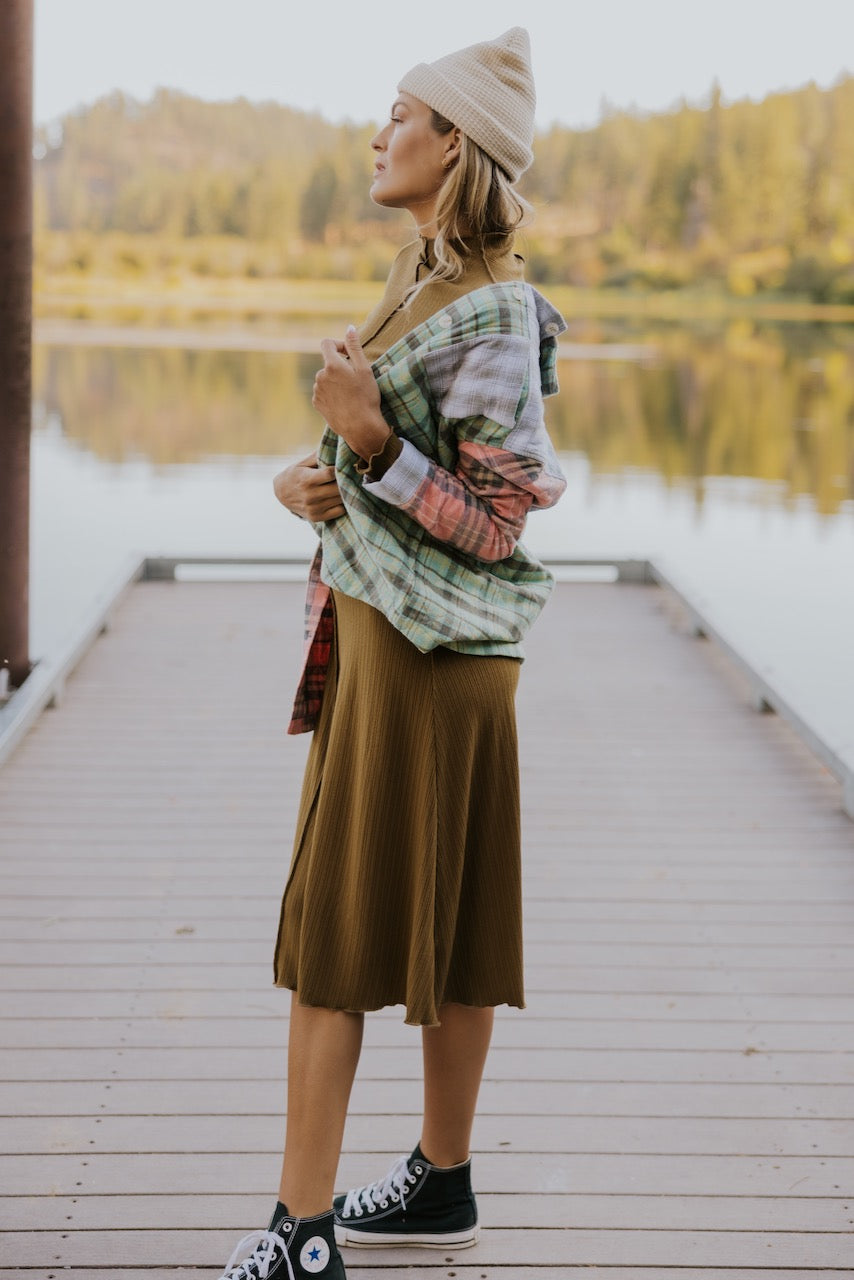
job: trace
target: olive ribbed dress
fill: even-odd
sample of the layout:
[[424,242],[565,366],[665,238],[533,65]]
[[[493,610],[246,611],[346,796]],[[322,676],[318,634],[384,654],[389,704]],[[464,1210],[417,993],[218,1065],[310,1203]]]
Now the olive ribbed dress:
[[[408,1024],[435,1026],[442,1003],[523,1006],[518,755],[514,700],[520,664],[516,658],[462,654],[442,647],[422,654],[373,607],[336,592],[334,640],[321,711],[307,761],[289,878],[284,892],[274,963],[274,984],[295,990],[303,1004],[358,1011],[403,1003]],[[404,294],[429,261],[430,244],[417,242],[400,252],[381,303],[361,328],[361,338],[370,359],[454,298],[491,281],[518,278],[521,269],[513,255],[485,262],[475,255],[462,282],[428,285],[407,303]]]

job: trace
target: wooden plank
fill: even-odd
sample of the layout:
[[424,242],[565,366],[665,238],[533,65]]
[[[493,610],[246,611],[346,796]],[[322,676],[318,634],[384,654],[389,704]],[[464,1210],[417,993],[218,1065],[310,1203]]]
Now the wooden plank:
[[[219,959],[228,942],[229,923],[224,918],[202,921],[189,912],[185,917],[169,920],[116,917],[95,922],[84,918],[71,920],[53,916],[10,922],[4,929],[3,954],[12,959],[21,949],[14,944],[36,939],[45,945],[46,959],[59,952],[58,943],[68,944],[69,952],[84,943],[87,954],[101,955],[100,944],[121,944],[108,949],[108,955],[123,956],[135,942],[149,943],[153,937],[164,944],[164,954],[169,957],[169,944],[174,937],[191,940],[194,950],[201,944],[215,943],[217,948],[205,948],[204,955]],[[699,916],[681,921],[576,921],[570,925],[541,924],[532,929],[528,948],[536,958],[537,954],[560,956],[568,932],[574,949],[580,944],[618,946],[627,952],[632,945],[698,947],[738,945],[744,937],[743,923],[704,922]],[[848,922],[787,921],[751,925],[751,946],[758,948],[789,946],[793,955],[805,949],[835,947],[854,966],[854,943]],[[698,939],[698,933],[713,933],[715,938]],[[256,947],[260,951],[266,944],[266,939]],[[98,944],[93,952],[93,934]],[[821,935],[821,944],[816,943],[817,933]],[[238,917],[230,927],[241,924]]]
[[[709,924],[798,922],[812,925],[848,922],[853,900],[801,900],[748,903],[728,900],[716,901],[681,899],[673,901],[629,901],[614,895],[610,898],[527,897],[525,908],[525,923],[548,931],[546,936],[555,937],[561,928],[588,921],[623,923],[641,922],[664,923],[700,920]],[[198,915],[200,924],[207,927],[218,921],[253,921],[258,915],[252,911],[253,897],[249,892],[229,902],[209,894],[180,897],[161,890],[97,898],[82,891],[54,896],[38,894],[38,880],[32,880],[30,895],[5,894],[0,906],[0,921],[30,920],[103,921],[111,919],[164,923]]]
[[[770,1024],[851,1023],[854,1011],[849,995],[810,990],[778,992],[737,989],[718,991],[674,989],[651,980],[645,990],[640,980],[633,989],[628,985],[629,971],[590,971],[572,975],[574,989],[554,994],[531,992],[532,1005],[521,1018],[520,1011],[503,1006],[496,1013],[496,1035],[533,1033],[545,1022],[636,1020],[754,1022],[761,1018]],[[73,1023],[92,1020],[92,1034],[97,1034],[100,1021],[127,1018],[132,993],[134,1021],[144,1036],[148,1020],[188,1021],[228,1024],[235,1019],[253,1021],[274,1012],[286,1023],[291,995],[270,985],[265,992],[246,984],[226,990],[189,984],[187,971],[176,973],[172,982],[163,987],[139,986],[133,974],[124,987],[95,991],[86,986],[75,986],[91,971],[79,970],[72,975],[76,985],[59,990],[31,985],[4,993],[3,1006],[8,1042],[14,1042],[16,1030],[48,1020],[70,1033]],[[418,1030],[403,1025],[395,1009],[385,1016],[376,1013],[365,1019],[366,1035],[383,1044],[409,1042]],[[804,974],[789,974],[792,988],[796,978]],[[719,974],[719,986],[728,979]]]
[[[771,982],[780,971],[774,964],[758,963],[753,956],[749,965],[742,965],[738,956],[726,957],[715,952],[708,959],[706,964],[684,965],[679,968],[679,977],[687,971],[697,971],[715,974],[719,983],[729,980],[736,986],[740,974],[750,972],[758,983]],[[527,965],[526,994],[532,997],[539,993],[550,994],[563,992],[571,982],[574,965],[550,965],[541,963]],[[813,988],[823,985],[827,967],[820,963],[812,964],[805,952],[795,955],[789,953],[787,962],[800,961],[801,972],[808,984],[812,982]],[[659,969],[665,957],[660,955],[657,962],[647,966],[637,961],[637,969]],[[843,975],[846,983],[852,978],[852,971],[840,962],[837,972]],[[616,972],[624,970],[628,962],[626,957],[614,961],[613,968]]]
[[[478,1262],[476,1256],[467,1261],[463,1254],[453,1259],[454,1271],[443,1270],[442,1277],[470,1277],[474,1280],[499,1280],[512,1272],[513,1280],[564,1280],[568,1273],[591,1270],[587,1263],[564,1262],[557,1266],[493,1266]],[[664,1268],[632,1266],[628,1268],[599,1265],[598,1270],[608,1280],[695,1280],[705,1280],[725,1274],[729,1280],[768,1280],[770,1270],[739,1267],[722,1272],[718,1269],[673,1267]],[[184,1278],[211,1280],[212,1273],[209,1267],[170,1266],[163,1268],[121,1268],[121,1280],[180,1280]],[[397,1264],[380,1258],[378,1262],[347,1258],[347,1275],[358,1276],[362,1280],[379,1280],[398,1269]],[[850,1280],[851,1271],[823,1268],[819,1270],[786,1267],[786,1280]],[[414,1266],[410,1260],[406,1268],[406,1280],[437,1280],[437,1266]],[[114,1265],[110,1262],[104,1267],[92,1264],[86,1268],[85,1276],[117,1275]],[[63,1280],[75,1274],[76,1268],[46,1271],[45,1280]],[[0,1280],[21,1280],[22,1271],[0,1269]],[[221,1260],[216,1265],[219,1270],[225,1260]]]
[[[592,1195],[580,1193],[494,1194],[477,1190],[478,1215],[484,1228],[548,1228],[564,1222],[576,1229],[618,1230],[623,1229],[754,1231],[850,1232],[852,1224],[851,1204],[840,1198],[719,1196],[666,1197],[641,1193]],[[268,1203],[263,1195],[218,1192],[204,1195],[187,1195],[56,1196],[51,1199],[51,1217],[53,1224],[71,1224],[64,1230],[107,1231],[119,1222],[129,1229],[178,1229],[198,1231],[209,1229],[212,1221],[237,1233],[262,1217]],[[44,1225],[44,1199],[39,1196],[17,1196],[7,1200],[5,1230],[37,1231]],[[348,1263],[358,1255],[348,1250]]]
[[[795,1086],[766,1082],[746,1083],[631,1081],[602,1082],[584,1081],[569,1086],[564,1082],[486,1080],[480,1094],[479,1115],[568,1115],[741,1116],[835,1118],[849,1117],[854,1109],[854,1085],[802,1084]],[[276,1114],[284,1105],[284,1083],[273,1080],[253,1081],[250,1091],[244,1081],[134,1081],[6,1082],[0,1089],[0,1113],[15,1115],[221,1115]],[[369,1081],[358,1075],[353,1090],[351,1114],[420,1115],[421,1092],[418,1080]]]
[[[544,900],[554,890],[559,901],[572,899],[572,878],[565,874],[573,870],[583,876],[583,898],[604,898],[611,889],[616,901],[631,901],[631,885],[659,889],[658,900],[668,896],[668,877],[686,877],[695,884],[719,886],[709,901],[737,901],[765,879],[765,900],[789,902],[788,875],[812,889],[810,900],[831,901],[815,871],[844,877],[848,864],[840,839],[829,845],[811,833],[809,842],[816,861],[812,867],[803,854],[805,839],[799,832],[767,830],[767,849],[740,848],[736,837],[722,850],[720,833],[711,841],[700,838],[694,858],[684,856],[687,827],[672,821],[667,829],[613,834],[599,832],[588,841],[585,831],[583,848],[567,842],[583,838],[567,832],[557,819],[538,834],[536,849],[523,849],[523,876],[532,901]],[[211,830],[209,844],[200,837],[198,827],[176,837],[159,829],[129,830],[124,824],[90,826],[80,819],[73,829],[46,818],[40,828],[24,814],[14,834],[50,860],[51,873],[83,895],[79,878],[69,874],[69,860],[61,858],[64,848],[75,849],[75,862],[108,869],[118,877],[123,868],[111,861],[111,851],[119,846],[140,857],[157,855],[157,861],[167,866],[170,855],[185,851],[190,865],[207,862],[224,876],[234,870],[232,828],[242,826],[231,817],[225,829]],[[246,843],[253,849],[263,850],[271,865],[277,857],[287,861],[291,847],[288,833],[275,833],[258,826],[246,828]],[[20,882],[24,892],[34,889],[35,878],[15,866],[3,868],[4,884]],[[676,831],[682,832],[682,843],[668,853],[667,844]],[[772,869],[788,872],[782,882],[767,883]],[[141,878],[146,872],[148,863],[127,868]],[[188,880],[181,892],[192,895],[192,881]],[[104,892],[101,886],[93,884],[93,897]],[[294,812],[283,800],[281,813]]]
[[[476,1250],[471,1250],[475,1256],[468,1260],[462,1254],[453,1259],[454,1271],[443,1271],[443,1277],[470,1277],[474,1280],[500,1280],[512,1272],[513,1280],[564,1280],[568,1273],[591,1270],[586,1262],[564,1262],[556,1266],[494,1266],[477,1262]],[[707,1280],[725,1274],[729,1280],[768,1280],[770,1272],[765,1268],[740,1267],[727,1269],[724,1274],[719,1269],[674,1267],[642,1267],[634,1265],[628,1268],[599,1265],[597,1269],[608,1280],[695,1280]],[[195,1280],[211,1280],[212,1273],[209,1267],[170,1266],[163,1268],[121,1268],[121,1280]],[[381,1258],[377,1261],[347,1257],[347,1273],[363,1280],[380,1280],[399,1268],[398,1264]],[[851,1269],[822,1268],[818,1270],[786,1267],[786,1280],[850,1280]],[[411,1261],[406,1264],[406,1280],[437,1280],[437,1266],[414,1266]],[[114,1263],[102,1267],[94,1263],[86,1267],[85,1276],[117,1275]],[[65,1280],[79,1271],[71,1266],[60,1270],[47,1270],[44,1280]],[[13,1270],[0,1269],[0,1280],[21,1280],[22,1272],[17,1268]],[[219,1270],[225,1260],[215,1264]]]
[[[35,1016],[66,1016],[72,1011],[69,993],[87,994],[84,1008],[92,1007],[93,1016],[108,1016],[115,1007],[107,998],[114,995],[125,1009],[127,993],[134,992],[140,1016],[167,1015],[173,1007],[202,1015],[239,1001],[240,1007],[271,1009],[270,999],[282,1003],[272,984],[270,969],[259,966],[218,970],[214,976],[203,966],[162,967],[155,971],[143,966],[115,970],[83,965],[43,965],[35,961],[27,968],[19,966],[5,988],[0,1012],[16,1018],[32,1007]],[[666,997],[738,995],[742,999],[759,998],[758,1013],[777,1018],[780,1008],[775,998],[781,997],[797,1018],[810,1022],[810,1010],[814,1005],[816,1020],[821,1020],[825,1003],[842,996],[844,1007],[851,1008],[849,996],[854,995],[854,970],[751,968],[732,970],[720,966],[675,970],[661,966],[623,966],[605,963],[572,967],[558,991],[546,992],[527,983],[530,1015],[560,1017],[567,1000],[579,995],[601,996],[606,1009],[609,997],[652,994]],[[517,1017],[516,1012],[498,1008],[496,1018]],[[162,998],[167,992],[177,1003]],[[58,1003],[52,1008],[48,1002],[52,997]],[[373,1013],[367,1025],[380,1016]]]
[[[557,901],[573,900],[571,871],[577,871],[576,881],[584,884],[584,898],[630,903],[638,892],[640,901],[663,901],[675,897],[693,901],[706,897],[710,902],[749,901],[801,902],[804,898],[792,894],[792,886],[802,889],[810,901],[847,901],[852,897],[850,867],[842,857],[823,859],[819,848],[816,868],[810,868],[802,856],[798,862],[768,858],[717,861],[717,849],[707,849],[708,865],[663,857],[654,850],[637,849],[635,859],[600,857],[590,861],[559,856],[568,833],[555,829],[553,860],[547,858],[547,848],[537,852],[537,871],[525,870],[524,878],[531,902],[550,897]],[[233,861],[234,834],[245,830],[245,840],[260,868],[287,868],[291,841],[258,827],[225,818],[206,846],[200,842],[198,826],[186,832],[145,828],[144,837],[123,827],[89,829],[81,823],[71,830],[67,824],[56,824],[55,831],[37,831],[30,822],[15,832],[4,824],[4,835],[17,842],[23,841],[45,858],[45,870],[52,876],[51,887],[87,896],[77,871],[97,871],[107,875],[106,881],[92,885],[92,896],[109,896],[128,881],[144,881],[158,874],[176,876],[175,889],[184,896],[193,894],[193,870],[206,866],[216,873],[204,886],[206,896],[240,882],[240,897],[247,897],[247,887]],[[3,869],[3,883],[11,891],[32,892],[36,881],[15,865]],[[137,860],[120,864],[113,855],[118,848]],[[74,851],[74,875],[70,874],[65,849]],[[623,851],[632,843],[629,831],[618,842]],[[770,887],[769,879],[775,870],[787,873]],[[815,837],[799,837],[801,848]],[[817,887],[816,869],[822,873]],[[645,865],[638,863],[646,851]],[[764,896],[756,892],[764,884]]]
[[[197,875],[204,874],[211,892],[202,901],[218,902],[221,906],[233,898],[238,906],[253,899],[246,892],[245,881],[233,875],[229,878],[218,876],[212,868],[212,860],[191,863],[185,859],[179,868],[171,869],[168,863],[160,870],[140,870],[132,863],[138,852],[116,844],[102,862],[89,860],[72,881],[67,878],[67,859],[65,870],[54,875],[48,868],[45,873],[64,894],[67,902],[79,902],[84,913],[88,904],[104,896],[124,895],[132,902],[154,897],[165,901],[165,887],[177,894],[191,894],[194,880],[192,866]],[[615,894],[615,901],[628,902],[626,895],[634,893],[636,901],[654,905],[669,902],[680,903],[706,891],[712,899],[717,896],[707,881],[664,882],[617,876],[621,894]],[[265,892],[280,897],[287,871],[287,858],[278,855],[262,863],[259,859],[256,865]],[[728,900],[744,907],[746,912],[754,905],[760,910],[767,899],[767,892],[763,893],[763,876],[758,874],[754,885],[746,883]],[[803,878],[787,885],[787,896],[778,900],[798,907],[809,891],[810,880]],[[33,887],[18,876],[0,877],[0,890],[5,898],[10,893]],[[840,885],[837,892],[828,880],[828,901],[845,904],[851,895]],[[556,882],[551,900],[555,905],[573,901],[561,896]],[[128,860],[115,875],[110,865],[110,858]],[[94,881],[91,895],[79,892],[87,877]],[[593,886],[601,896],[608,892],[608,881]],[[76,853],[69,842],[65,847],[69,857]],[[537,921],[529,920],[529,926],[536,927]],[[684,918],[691,918],[687,910]]]
[[[527,1194],[581,1192],[602,1194],[641,1191],[663,1195],[749,1195],[826,1197],[845,1194],[854,1173],[854,1157],[757,1156],[698,1154],[655,1154],[487,1152],[478,1157],[478,1184],[484,1191]],[[0,1175],[0,1184],[5,1194],[103,1195],[121,1193],[158,1193],[166,1184],[177,1194],[214,1192],[220,1189],[226,1164],[230,1191],[257,1194],[277,1185],[281,1154],[260,1153],[239,1161],[208,1153],[140,1153],[126,1154],[9,1156]],[[365,1180],[365,1154],[344,1152],[339,1169],[339,1186],[358,1185]],[[387,1158],[382,1159],[380,1173],[387,1167]]]
[[[530,1051],[497,1047],[490,1054],[484,1080],[506,1079],[571,1083],[584,1081],[735,1082],[854,1084],[854,1055],[832,1051],[766,1051],[747,1041],[729,1052],[702,1049],[668,1050],[645,1049],[638,1046],[604,1049],[576,1043],[571,1054],[558,1050]],[[0,1081],[189,1080],[280,1081],[284,1071],[284,1036],[279,1050],[260,1055],[246,1052],[245,1047],[156,1049],[117,1046],[111,1049],[65,1049],[60,1056],[52,1049],[7,1049],[0,1051]],[[399,1049],[391,1059],[387,1051],[368,1046],[363,1052],[360,1068],[363,1079],[381,1081],[421,1078],[421,1046]]]
[[[112,831],[119,840],[126,831],[125,816],[136,819],[144,828],[163,831],[189,829],[195,825],[192,796],[185,796],[180,804],[167,802],[157,813],[152,814],[143,796],[103,798],[104,824],[101,828],[104,838]],[[71,820],[82,818],[84,826],[91,822],[91,797],[74,795],[57,802],[55,811],[33,817],[26,827],[16,821],[14,811],[10,815],[10,836],[25,835],[26,830],[60,833]],[[280,810],[268,795],[265,801],[250,792],[233,793],[234,803],[224,820],[235,832],[243,826],[257,834],[269,829],[269,817]],[[734,819],[746,826],[752,821],[762,821],[773,830],[783,827],[785,816],[777,811],[788,792],[781,784],[780,793],[768,798],[767,809],[758,812],[755,805],[746,801]],[[684,823],[691,822],[714,821],[721,798],[711,795],[705,804],[683,802],[679,810],[679,820]],[[830,817],[796,824],[795,832],[804,836],[818,836],[820,832],[831,832],[835,828]],[[618,826],[612,821],[608,828],[612,834],[620,831],[629,836],[632,825]],[[589,803],[588,819],[594,820],[598,817],[596,804]],[[708,867],[697,871],[697,879],[705,870],[705,878],[718,879]],[[608,796],[603,794],[601,804],[603,817],[607,814]],[[187,748],[202,750],[203,743],[186,743]],[[100,732],[101,725],[89,725],[89,731]],[[543,813],[541,818],[548,823],[549,813]],[[673,812],[669,814],[671,823],[677,815]],[[555,810],[555,819],[559,819],[560,811]],[[151,748],[156,750],[156,743],[152,741]],[[841,873],[843,869],[841,865],[835,869]]]
[[[0,1020],[7,1042],[21,1048],[44,1046],[115,1046],[116,1023],[123,1023],[121,1042],[144,1047],[167,1047],[178,1044],[221,1046],[235,1020],[259,1047],[276,1047],[289,1023],[290,993],[271,988],[266,997],[234,1000],[234,1009],[221,993],[191,990],[102,992],[88,994],[78,1010],[67,994],[50,992],[10,993],[10,1016]],[[757,1028],[759,1034],[787,1035],[789,1028],[811,1027],[811,1035],[833,1030],[842,1035],[852,1034],[852,1001],[839,997],[785,996],[712,995],[589,993],[567,993],[551,1014],[539,1007],[541,997],[534,995],[533,1006],[524,1011],[507,1008],[496,1018],[492,1044],[498,1047],[551,1048],[591,1042],[597,1030],[608,1036],[625,1027],[649,1034],[683,1029],[691,1037],[693,1025],[720,1034],[742,1035],[742,1028]],[[405,1047],[420,1043],[421,1031],[403,1023],[398,1016],[366,1018],[365,1045],[388,1048]],[[11,1017],[14,1007],[27,1016]],[[811,1047],[825,1047],[811,1040]],[[768,1021],[758,1021],[761,1012]]]
[[[623,1265],[646,1267],[677,1265],[688,1255],[699,1266],[720,1268],[761,1267],[771,1268],[844,1267],[850,1258],[850,1238],[847,1234],[774,1232],[670,1232],[619,1230],[594,1231],[558,1228],[521,1231],[494,1229],[484,1232],[468,1265],[511,1267],[518,1265],[561,1266],[569,1253],[576,1265],[594,1267]],[[123,1229],[113,1231],[89,1232],[0,1233],[0,1247],[6,1261],[31,1267],[41,1251],[57,1267],[121,1266],[222,1265],[235,1242],[232,1233],[220,1229],[203,1232],[150,1230],[142,1232]],[[367,1252],[363,1266],[408,1267],[413,1261],[413,1250],[390,1248]],[[432,1252],[449,1263],[457,1264],[457,1255],[451,1249]]]
[[[64,956],[71,963],[105,966],[138,965],[166,965],[189,963],[228,967],[233,964],[271,965],[271,951],[268,939],[238,938],[216,942],[187,937],[158,939],[154,957],[150,956],[152,942],[100,942],[96,940],[71,942],[40,941],[38,951],[44,962],[61,964]],[[725,943],[712,942],[683,946],[672,946],[665,943],[623,944],[616,938],[612,941],[553,943],[534,940],[527,944],[530,970],[547,960],[552,967],[565,968],[597,956],[607,956],[620,965],[641,964],[704,967],[720,961],[719,950]],[[727,963],[735,969],[744,964],[772,968],[779,964],[789,964],[802,956],[806,967],[823,969],[838,964],[847,970],[854,971],[854,945],[854,941],[844,944],[795,944],[791,947],[747,944],[728,947]],[[0,964],[11,970],[26,966],[21,948],[13,943],[0,943]]]
[[[671,1016],[668,1020],[634,1015],[627,1009],[625,1017],[586,1019],[569,1015],[564,1019],[519,1018],[518,1028],[509,1018],[500,1022],[493,1037],[493,1053],[510,1048],[543,1057],[554,1050],[675,1051],[729,1051],[771,1054],[797,1052],[804,1047],[804,1024],[793,1019],[785,1023],[761,1023],[747,1016],[732,1019]],[[287,1040],[287,1019],[281,1016],[281,1001],[272,998],[268,1007],[236,1018],[186,1018],[177,1011],[160,1018],[140,1019],[135,1007],[130,1022],[126,1012],[110,1018],[36,1018],[2,1021],[5,1038],[16,1046],[7,1066],[0,1049],[0,1071],[21,1072],[20,1060],[40,1052],[82,1054],[91,1049],[112,1053],[118,1045],[126,1056],[138,1051],[213,1050],[221,1053],[223,1041],[234,1033],[234,1020],[256,1052],[275,1054]],[[854,1022],[818,1022],[811,1010],[809,1053],[851,1053],[854,1049]],[[363,1061],[367,1065],[369,1048],[420,1054],[420,1033],[400,1023],[385,1022],[366,1040]],[[38,1071],[38,1060],[33,1058],[34,1071]]]
[[[660,1116],[495,1116],[486,1114],[477,1118],[473,1142],[474,1152],[653,1154],[814,1155],[816,1149],[829,1156],[851,1155],[851,1125],[849,1120],[700,1117],[668,1117],[666,1126]],[[9,1116],[2,1121],[3,1147],[8,1154],[116,1154],[199,1151],[245,1153],[277,1152],[281,1149],[283,1119],[280,1110],[269,1114],[192,1116],[122,1115],[67,1117]],[[392,1158],[413,1127],[394,1114],[354,1115],[349,1120],[345,1144],[351,1152],[386,1152]]]

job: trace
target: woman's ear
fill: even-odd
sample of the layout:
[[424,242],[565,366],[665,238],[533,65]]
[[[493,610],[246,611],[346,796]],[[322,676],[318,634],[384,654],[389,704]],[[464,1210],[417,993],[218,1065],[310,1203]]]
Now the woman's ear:
[[446,143],[442,163],[444,168],[449,168],[459,159],[461,148],[462,133],[458,127],[454,127],[452,131],[446,135]]

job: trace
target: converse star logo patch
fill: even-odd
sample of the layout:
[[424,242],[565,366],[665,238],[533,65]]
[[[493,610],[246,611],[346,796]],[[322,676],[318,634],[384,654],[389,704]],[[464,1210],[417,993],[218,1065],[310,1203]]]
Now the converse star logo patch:
[[308,1240],[301,1250],[300,1257],[300,1263],[303,1269],[310,1273],[318,1273],[324,1270],[329,1262],[330,1254],[329,1247],[322,1237],[316,1236]]

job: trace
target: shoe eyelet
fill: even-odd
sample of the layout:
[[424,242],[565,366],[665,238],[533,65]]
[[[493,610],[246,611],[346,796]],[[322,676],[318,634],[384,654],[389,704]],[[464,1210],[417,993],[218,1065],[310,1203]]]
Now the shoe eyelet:
[[414,1173],[417,1175],[421,1175],[423,1171],[420,1165],[416,1165],[415,1167],[414,1165]]
[[393,1203],[398,1203],[400,1198],[396,1193],[392,1192],[390,1197]]
[[384,1200],[380,1202],[380,1208],[385,1209],[389,1208],[388,1207],[388,1200]]
[[376,1205],[372,1204],[369,1208],[368,1212],[370,1213],[368,1214],[373,1214],[376,1210]]
[[292,1231],[293,1227],[293,1223],[286,1222],[282,1224],[282,1230],[288,1233]]
[[355,1212],[355,1216],[361,1218],[363,1215],[364,1210],[358,1209]]

